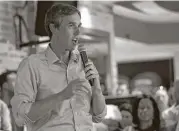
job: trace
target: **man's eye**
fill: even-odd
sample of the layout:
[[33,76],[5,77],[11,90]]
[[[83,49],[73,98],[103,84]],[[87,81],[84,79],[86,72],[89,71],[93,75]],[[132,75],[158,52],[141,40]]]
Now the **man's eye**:
[[76,25],[72,24],[69,24],[69,27],[74,27]]

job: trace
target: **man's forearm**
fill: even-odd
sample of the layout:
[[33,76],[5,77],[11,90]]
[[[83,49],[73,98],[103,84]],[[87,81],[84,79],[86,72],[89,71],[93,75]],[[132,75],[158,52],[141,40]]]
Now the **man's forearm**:
[[52,96],[51,96],[39,101],[37,101],[33,103],[29,112],[27,115],[30,120],[34,121],[38,120],[38,119],[46,114],[50,111],[56,108],[56,106],[60,104],[63,100],[63,99],[59,93],[57,94],[56,94]]
[[104,96],[103,95],[101,89],[97,88],[93,90],[93,96],[92,103],[93,111],[94,115],[97,115],[102,113],[105,108],[106,105]]

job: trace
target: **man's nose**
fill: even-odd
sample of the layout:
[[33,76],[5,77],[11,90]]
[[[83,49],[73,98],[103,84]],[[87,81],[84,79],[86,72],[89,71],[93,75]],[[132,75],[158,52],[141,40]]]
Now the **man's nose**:
[[74,33],[75,36],[78,36],[80,33],[80,28],[76,28],[75,32]]

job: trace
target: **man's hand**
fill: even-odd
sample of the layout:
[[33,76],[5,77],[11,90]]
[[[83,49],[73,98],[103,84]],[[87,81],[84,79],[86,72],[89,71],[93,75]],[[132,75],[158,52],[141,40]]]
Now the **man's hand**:
[[85,64],[84,72],[85,70],[86,79],[89,80],[94,79],[94,87],[99,88],[100,88],[100,85],[99,76],[98,72],[96,68],[91,60],[87,60],[89,61]]
[[88,92],[90,84],[89,86],[89,82],[88,84],[87,80],[83,79],[76,79],[72,81],[68,84],[68,85],[61,93],[61,94],[63,97],[63,99],[69,99],[76,93],[78,92],[76,91],[83,91]]

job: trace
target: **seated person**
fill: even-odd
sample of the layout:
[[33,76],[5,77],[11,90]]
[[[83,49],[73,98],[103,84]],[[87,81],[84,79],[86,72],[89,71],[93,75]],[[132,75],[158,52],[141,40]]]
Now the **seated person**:
[[138,99],[138,101],[136,103],[133,114],[134,122],[136,124],[136,128],[134,128],[138,131],[160,131],[160,115],[158,106],[154,99],[150,96],[145,95],[144,97]]

